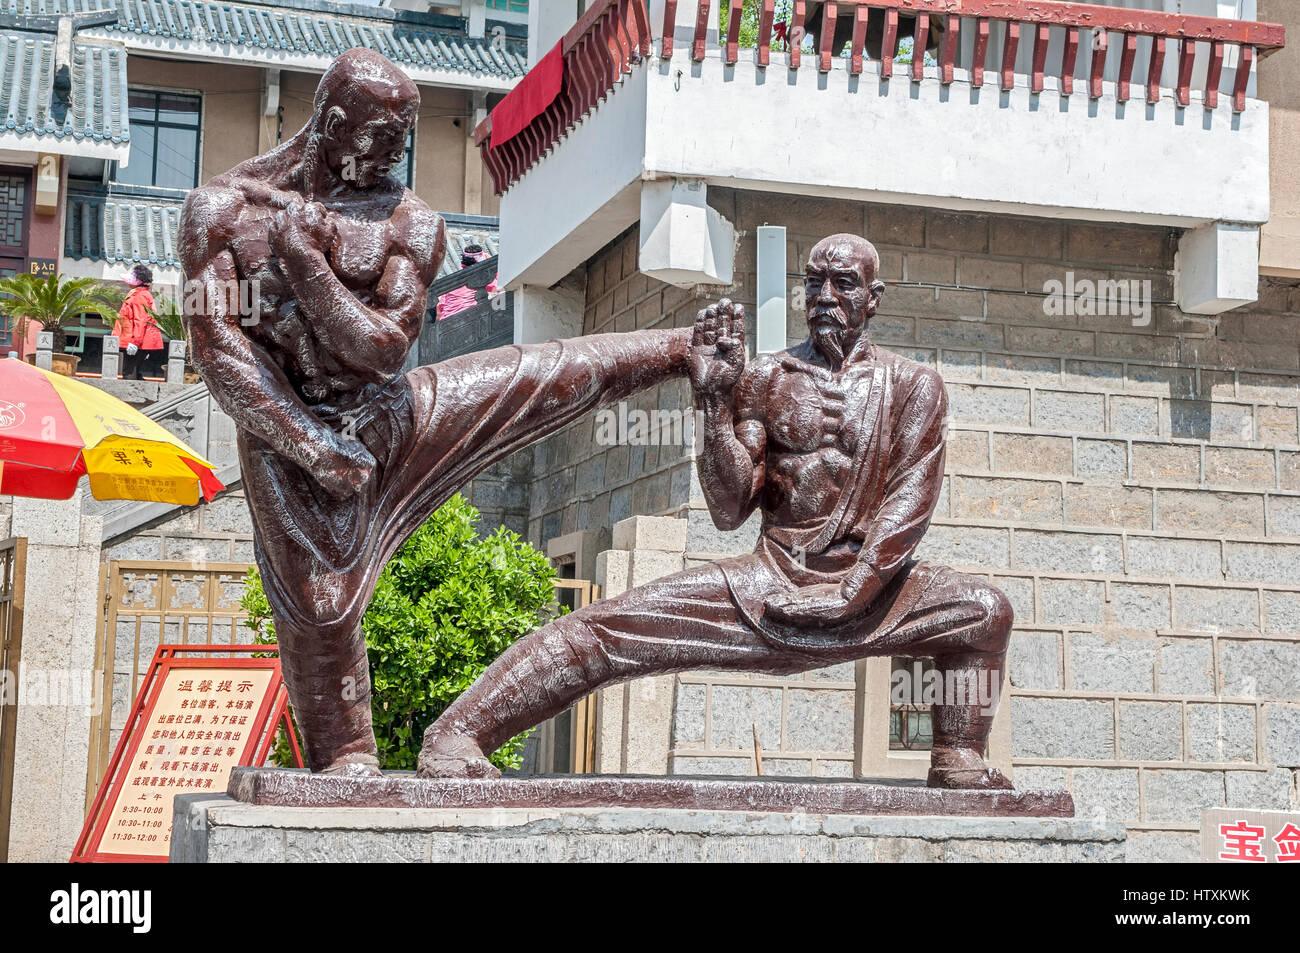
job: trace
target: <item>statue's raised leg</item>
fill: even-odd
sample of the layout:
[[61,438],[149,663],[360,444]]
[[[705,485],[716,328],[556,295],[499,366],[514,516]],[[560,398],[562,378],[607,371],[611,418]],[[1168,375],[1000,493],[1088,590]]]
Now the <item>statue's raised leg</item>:
[[370,483],[356,496],[341,500],[328,496],[308,475],[258,442],[240,441],[245,488],[254,521],[257,558],[279,639],[285,679],[312,770],[375,772],[378,764],[370,711],[370,688],[361,619],[382,569],[395,550],[447,498],[485,468],[515,450],[552,433],[599,406],[616,402],[684,372],[689,329],[603,335],[474,353],[410,372],[357,412],[350,425],[379,463]]

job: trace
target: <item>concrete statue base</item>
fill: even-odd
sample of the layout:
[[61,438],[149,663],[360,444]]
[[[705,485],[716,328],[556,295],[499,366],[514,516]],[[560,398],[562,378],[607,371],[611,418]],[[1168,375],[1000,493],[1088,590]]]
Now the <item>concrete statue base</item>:
[[910,785],[804,780],[576,776],[484,781],[423,780],[399,773],[375,779],[326,777],[299,772],[238,768],[226,796],[182,795],[176,799],[171,851],[172,862],[705,861],[1123,861],[1125,825],[1074,819],[1071,798],[1066,792],[943,791]]

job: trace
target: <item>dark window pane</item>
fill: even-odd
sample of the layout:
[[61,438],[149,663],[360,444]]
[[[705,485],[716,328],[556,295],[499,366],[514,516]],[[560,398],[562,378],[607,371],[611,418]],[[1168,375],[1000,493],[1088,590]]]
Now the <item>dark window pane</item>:
[[134,90],[129,93],[131,112],[131,147],[130,160],[125,167],[118,165],[114,180],[122,184],[186,189],[197,187],[197,164],[201,97],[191,95]]
[[159,122],[181,124],[197,128],[199,121],[199,97],[168,94],[160,94],[159,99]]
[[26,188],[27,180],[25,176],[0,175],[0,246],[15,249],[26,250],[25,228],[26,212]]
[[130,118],[134,120],[139,119],[150,122],[154,121],[156,112],[157,94],[146,91],[130,91],[128,98],[129,107],[131,112]]
[[893,658],[891,662],[891,704],[889,728],[889,749],[894,750],[929,750],[933,744],[930,705],[926,702],[929,695],[926,688],[927,676],[935,668],[932,660]]
[[390,176],[408,188],[413,188],[413,156],[415,145],[415,130],[413,127],[407,139],[406,149],[402,161],[391,169]]

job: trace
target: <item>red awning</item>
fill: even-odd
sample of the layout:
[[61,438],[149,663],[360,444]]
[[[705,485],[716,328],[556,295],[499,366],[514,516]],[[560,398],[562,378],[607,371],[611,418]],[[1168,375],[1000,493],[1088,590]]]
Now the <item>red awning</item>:
[[525,128],[552,103],[561,91],[564,74],[564,61],[560,41],[539,61],[491,112],[491,145],[495,148],[506,142]]

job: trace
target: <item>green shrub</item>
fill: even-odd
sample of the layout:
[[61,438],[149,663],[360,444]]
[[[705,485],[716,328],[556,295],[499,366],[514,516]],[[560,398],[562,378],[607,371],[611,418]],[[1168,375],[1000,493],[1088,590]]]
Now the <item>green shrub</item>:
[[[424,730],[513,642],[542,624],[554,613],[554,572],[544,555],[503,527],[483,539],[473,529],[479,513],[458,494],[449,500],[401,546],[384,570],[363,619],[373,692],[372,711],[381,768],[415,769]],[[275,642],[269,606],[256,569],[250,569],[241,605],[250,616],[244,624],[256,632],[259,643]],[[526,732],[509,741],[490,757],[498,768],[518,767]],[[292,762],[284,732],[276,744],[275,763],[284,766]]]

